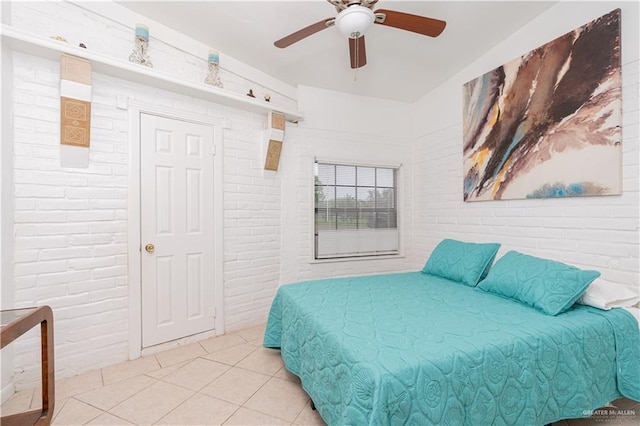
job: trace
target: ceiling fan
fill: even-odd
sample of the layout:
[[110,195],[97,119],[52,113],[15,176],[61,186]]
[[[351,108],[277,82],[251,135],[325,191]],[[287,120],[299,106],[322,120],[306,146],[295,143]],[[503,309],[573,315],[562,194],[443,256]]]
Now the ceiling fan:
[[373,7],[379,0],[326,0],[333,5],[338,13],[335,18],[327,18],[301,29],[278,40],[273,44],[281,49],[287,47],[328,27],[336,26],[342,34],[348,36],[351,68],[356,69],[366,65],[366,57],[364,33],[372,23],[396,28],[432,37],[440,36],[446,25],[445,21],[391,10],[381,9],[373,11]]

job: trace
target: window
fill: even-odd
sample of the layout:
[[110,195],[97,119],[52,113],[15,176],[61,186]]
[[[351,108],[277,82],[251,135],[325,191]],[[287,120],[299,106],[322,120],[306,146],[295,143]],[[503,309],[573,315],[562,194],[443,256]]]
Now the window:
[[397,168],[335,164],[316,162],[314,170],[315,178],[315,259],[325,259],[399,254],[399,236],[397,224]]

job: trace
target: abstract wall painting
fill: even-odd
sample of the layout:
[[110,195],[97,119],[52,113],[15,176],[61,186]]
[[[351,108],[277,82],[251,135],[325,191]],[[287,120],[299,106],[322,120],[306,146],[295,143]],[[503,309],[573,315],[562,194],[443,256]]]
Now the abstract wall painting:
[[620,9],[617,9],[473,80],[464,84],[463,137],[464,176],[463,192],[465,201],[610,195],[620,194],[622,190],[622,175]]

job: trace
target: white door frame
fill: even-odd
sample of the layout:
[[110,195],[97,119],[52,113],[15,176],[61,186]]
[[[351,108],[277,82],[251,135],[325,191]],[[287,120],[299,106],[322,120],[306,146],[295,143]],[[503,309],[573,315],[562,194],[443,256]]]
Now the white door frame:
[[223,286],[223,216],[224,212],[223,203],[223,120],[220,119],[159,106],[144,104],[129,100],[128,104],[129,120],[129,170],[127,220],[128,224],[128,279],[129,319],[128,323],[129,333],[129,359],[135,359],[141,356],[142,352],[141,285],[141,252],[142,248],[140,215],[141,211],[140,147],[141,143],[140,132],[140,115],[144,113],[211,126],[214,130],[214,233],[216,237],[214,243],[214,302],[216,311],[214,331],[216,335],[224,334]]

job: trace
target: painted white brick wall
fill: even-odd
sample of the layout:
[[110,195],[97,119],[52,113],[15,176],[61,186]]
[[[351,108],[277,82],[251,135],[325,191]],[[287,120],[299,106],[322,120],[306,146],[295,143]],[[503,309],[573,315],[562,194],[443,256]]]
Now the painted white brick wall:
[[[56,377],[64,377],[126,359],[129,353],[128,338],[127,200],[129,176],[128,113],[115,107],[117,97],[223,119],[224,166],[225,192],[224,221],[225,226],[224,279],[226,328],[232,329],[263,322],[279,281],[280,247],[280,178],[263,178],[261,129],[266,125],[266,116],[227,107],[95,73],[93,79],[90,165],[88,169],[64,169],[60,167],[59,126],[59,62],[45,60],[14,52],[2,52],[14,61],[3,61],[3,75],[14,77],[2,94],[13,97],[9,104],[13,112],[13,186],[8,187],[14,196],[14,229],[12,306],[51,305],[55,313]],[[100,15],[81,2],[73,3],[47,0],[42,2],[10,2],[10,18],[2,21],[18,29],[42,36],[63,35],[72,46],[82,42],[91,50],[126,61],[133,48],[133,28]],[[155,26],[151,28],[151,51],[154,68],[185,80],[201,82],[206,74],[206,60],[154,37]],[[296,99],[279,91],[292,92],[276,81],[271,88],[239,75],[242,64],[233,61],[235,71],[225,68],[223,55],[222,77],[226,89],[243,95],[251,88],[258,97],[269,91],[274,108],[296,109]],[[15,383],[18,388],[37,382],[39,376],[38,333],[34,331],[15,343]],[[247,72],[254,77],[260,73],[247,68]],[[200,48],[187,40],[183,45]]]
[[[56,369],[60,378],[125,359],[128,351],[127,237],[128,131],[127,112],[116,108],[115,100],[118,96],[224,119],[224,302],[226,329],[231,330],[265,321],[276,287],[283,282],[307,278],[407,270],[408,258],[380,261],[363,261],[310,265],[308,250],[301,250],[297,244],[310,245],[312,180],[306,172],[311,170],[314,153],[329,152],[337,158],[363,158],[375,162],[403,164],[405,213],[411,191],[408,138],[388,130],[386,135],[363,134],[347,136],[343,133],[311,130],[296,134],[294,126],[288,129],[279,174],[264,172],[262,131],[266,117],[213,104],[94,73],[93,87],[91,160],[89,169],[62,169],[59,165],[59,139],[58,132],[59,84],[58,63],[16,53],[15,60],[14,108],[16,121],[15,156],[15,195],[16,199],[15,256],[16,302],[20,305],[51,304],[56,315]],[[37,338],[33,336],[17,344],[18,386],[33,382],[38,375]],[[294,223],[295,235],[289,235],[281,229]],[[283,263],[283,252],[294,254]],[[281,270],[287,273],[287,279],[281,279]]]
[[[638,56],[638,5],[629,3],[590,3],[577,7],[570,3],[555,6],[461,72],[417,102],[414,121],[420,124],[419,117],[426,117],[414,141],[414,193],[413,216],[415,234],[413,260],[415,267],[422,266],[431,251],[442,238],[456,238],[468,241],[490,242],[495,241],[503,244],[499,257],[509,249],[566,262],[580,267],[598,269],[604,278],[640,290],[640,206],[640,142],[639,126],[640,64]],[[527,45],[538,46],[619,6],[622,7],[623,85],[623,196],[530,200],[518,200],[464,203],[462,199],[462,125],[460,112],[462,107],[461,86],[467,81],[506,61],[525,53],[520,46]]]
[[[55,311],[56,372],[61,378],[89,368],[91,357],[101,365],[125,358],[127,351],[128,317],[126,249],[127,133],[126,111],[115,110],[114,103],[105,102],[108,97],[124,90],[116,81],[98,75],[94,76],[93,114],[96,119],[92,129],[91,164],[88,169],[64,169],[59,166],[59,63],[14,53],[14,109],[15,131],[14,154],[15,234],[14,251],[15,302],[19,306],[50,304]],[[16,385],[32,383],[39,373],[37,339],[21,339],[15,343]]]
[[[232,329],[263,322],[279,279],[280,249],[280,177],[264,178],[262,170],[262,130],[266,123],[266,116],[238,110],[94,73],[93,84],[90,165],[88,169],[60,168],[59,123],[59,63],[14,52],[14,100],[15,136],[14,151],[15,237],[14,258],[15,302],[17,306],[50,304],[55,312],[56,375],[64,377],[126,359],[128,354],[127,204],[129,168],[128,112],[115,107],[115,97],[123,96],[145,103],[150,103],[224,119],[224,180],[225,270],[224,281],[226,326]],[[16,383],[18,387],[34,383],[39,375],[38,342],[37,332],[15,343]]]
[[[280,166],[278,173],[282,179],[282,248],[281,283],[289,283],[302,280],[402,271],[410,269],[410,258],[404,254],[410,253],[412,241],[410,214],[412,188],[411,131],[411,116],[408,111],[410,104],[319,89],[303,86],[298,87],[298,102],[306,117],[297,126],[287,125]],[[398,199],[400,216],[402,256],[397,258],[320,262],[313,262],[314,241],[313,236],[313,195],[314,191],[313,166],[315,159],[360,164],[400,166],[398,189]]]
[[[14,291],[13,286],[7,284],[13,282],[13,231],[14,201],[13,192],[7,189],[13,187],[13,154],[14,150],[13,143],[13,126],[4,123],[11,123],[12,117],[11,111],[12,101],[11,96],[0,96],[0,136],[5,143],[0,144],[0,282],[4,284],[0,286],[0,308],[7,309],[14,306]],[[0,356],[2,357],[0,369],[0,402],[6,401],[13,393],[14,389],[12,380],[14,352],[13,344],[2,349]],[[0,93],[9,94],[13,85],[12,63],[11,54],[5,49],[0,49],[0,55],[3,66],[0,84]],[[6,4],[0,2],[0,14],[5,17]]]
[[[334,131],[296,127],[287,130],[283,147],[281,172],[283,181],[283,208],[282,255],[281,280],[284,284],[304,280],[404,271],[409,270],[411,266],[410,259],[407,254],[411,245],[411,223],[407,219],[411,205],[410,201],[412,189],[411,180],[410,140],[391,135],[357,134],[353,133],[347,134]],[[365,164],[400,167],[398,178],[398,198],[402,256],[388,258],[330,261],[313,261],[314,251],[313,225],[314,221],[314,186],[313,173],[314,159],[345,162],[351,164]]]
[[224,141],[225,216],[224,221],[225,235],[224,239],[225,319],[227,331],[266,321],[272,297],[279,283],[281,208],[280,200],[281,180],[279,176],[265,175],[263,169],[264,163],[262,151],[262,130],[267,121],[262,117],[244,118],[239,116],[231,120],[231,129],[225,130]]

